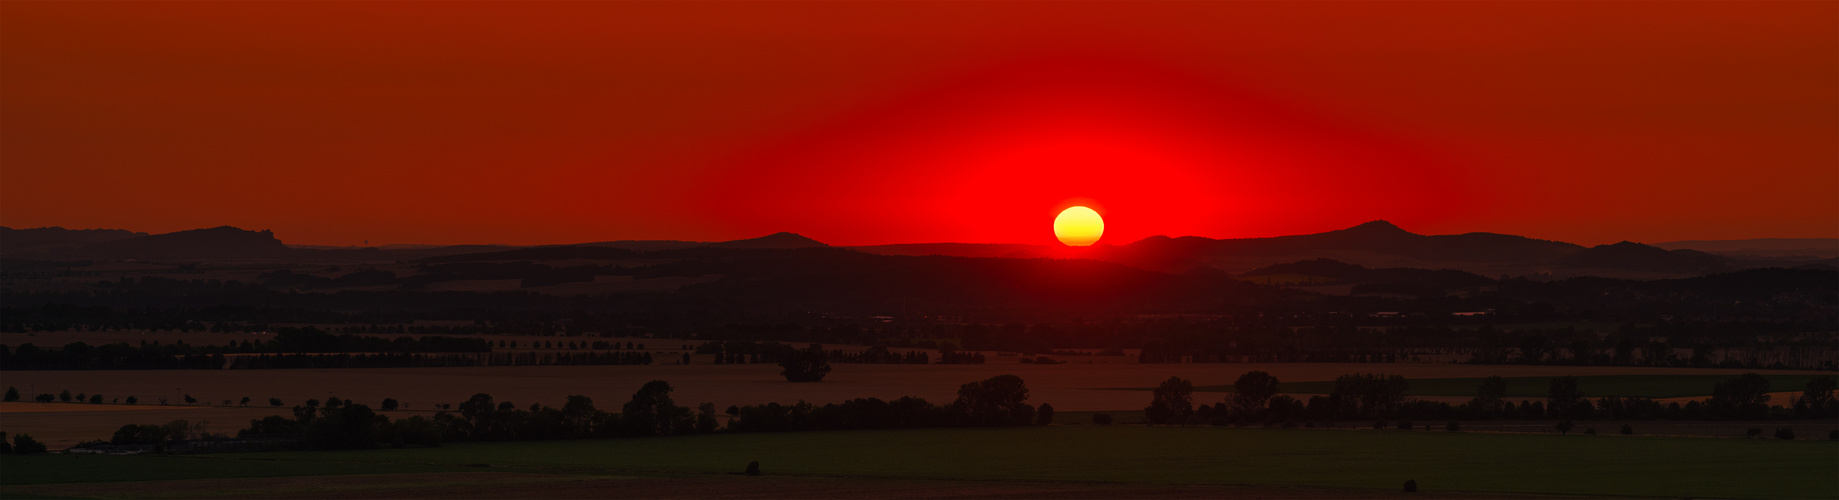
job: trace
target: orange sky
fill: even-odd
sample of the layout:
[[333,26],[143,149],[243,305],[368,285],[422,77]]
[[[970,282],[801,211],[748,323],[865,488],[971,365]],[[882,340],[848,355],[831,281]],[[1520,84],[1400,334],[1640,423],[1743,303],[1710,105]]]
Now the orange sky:
[[1839,235],[1839,2],[1076,2],[0,2],[0,225],[169,231],[220,225],[273,230],[288,243],[560,243],[623,239],[732,239],[790,230],[838,245],[938,241],[1052,243],[1052,216],[1069,204],[1090,204],[1106,215],[1108,244],[1156,234],[1245,237],[1316,232],[1383,218],[1420,233],[1503,232],[1583,243]]

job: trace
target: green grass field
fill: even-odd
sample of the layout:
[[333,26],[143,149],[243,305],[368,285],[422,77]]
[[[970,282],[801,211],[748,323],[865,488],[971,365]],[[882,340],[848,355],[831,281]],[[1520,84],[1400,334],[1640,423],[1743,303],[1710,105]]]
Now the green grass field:
[[[1732,378],[1724,375],[1604,375],[1576,377],[1584,393],[1591,398],[1610,396],[1653,398],[1665,398],[1711,396],[1715,384]],[[1410,379],[1407,396],[1474,396],[1483,378],[1440,378],[1436,379]],[[1547,396],[1551,377],[1507,377],[1507,398],[1543,398]],[[1280,383],[1279,391],[1283,393],[1302,394],[1327,394],[1333,391],[1334,382],[1330,381]],[[1800,391],[1815,375],[1764,375],[1771,383],[1771,391]],[[1232,392],[1232,385],[1194,386],[1195,392]],[[1153,390],[1153,388],[1131,388],[1135,390]],[[1773,402],[1786,405],[1786,401]]]
[[859,477],[1298,486],[1394,490],[1407,479],[1416,479],[1426,490],[1673,497],[1788,498],[1832,497],[1839,492],[1839,442],[1646,437],[1463,433],[1409,431],[1083,426],[710,435],[666,438],[457,444],[431,449],[225,454],[202,457],[8,457],[0,460],[1,485],[141,479],[345,474],[451,470],[474,463],[538,472],[615,473],[738,473],[748,461],[759,460],[767,473]]
[[0,455],[0,485],[17,485],[203,479],[414,473],[477,470],[460,466],[404,463],[368,463],[313,460],[301,461],[243,460],[222,460],[221,457],[244,458],[234,455],[130,456],[74,455],[55,454],[26,456]]

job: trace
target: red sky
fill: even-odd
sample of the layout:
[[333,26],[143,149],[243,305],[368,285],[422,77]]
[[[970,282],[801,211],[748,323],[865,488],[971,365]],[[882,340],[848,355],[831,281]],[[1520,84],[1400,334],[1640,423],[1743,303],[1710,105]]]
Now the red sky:
[[950,241],[1050,243],[1052,215],[1069,204],[1090,204],[1107,217],[1107,244],[1158,234],[1249,237],[1316,232],[1383,218],[1420,233],[1501,232],[1582,243],[1839,235],[1839,2],[856,2],[0,2],[0,225],[169,231],[220,225],[273,230],[289,244],[562,243],[621,239],[734,239],[792,230],[836,245]]

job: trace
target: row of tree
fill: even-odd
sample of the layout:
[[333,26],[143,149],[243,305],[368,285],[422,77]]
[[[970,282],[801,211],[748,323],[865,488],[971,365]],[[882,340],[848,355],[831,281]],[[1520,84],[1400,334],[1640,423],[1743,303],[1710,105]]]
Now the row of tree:
[[[941,406],[908,396],[891,402],[869,398],[819,406],[803,402],[790,405],[773,404],[729,407],[725,425],[713,405],[705,403],[694,409],[677,405],[671,397],[672,387],[665,381],[651,381],[640,388],[617,412],[599,410],[587,396],[571,395],[560,408],[536,404],[525,408],[480,393],[459,404],[456,411],[440,411],[431,418],[416,416],[393,420],[362,405],[337,400],[294,407],[293,417],[273,416],[251,421],[250,426],[238,432],[238,438],[297,439],[303,447],[337,449],[439,445],[451,441],[492,441],[680,435],[719,432],[755,432],[968,426],[999,426],[1045,424],[1052,422],[1053,408],[1043,403],[1039,409],[1027,403],[1030,396],[1023,380],[1013,375],[1004,375],[962,385],[954,402]],[[110,442],[114,444],[162,444],[186,437],[198,437],[175,424],[160,426],[124,426]]]
[[1713,396],[1703,401],[1661,403],[1652,399],[1629,397],[1586,398],[1577,377],[1553,377],[1545,401],[1521,401],[1518,406],[1505,399],[1506,380],[1497,376],[1482,380],[1472,401],[1460,404],[1408,399],[1409,381],[1398,375],[1352,374],[1336,377],[1331,394],[1300,400],[1279,393],[1277,378],[1261,370],[1243,374],[1234,384],[1227,400],[1197,407],[1192,401],[1193,383],[1174,376],[1153,390],[1150,404],[1144,409],[1146,420],[1153,424],[1204,424],[1223,425],[1235,423],[1385,419],[1424,419],[1445,420],[1511,418],[1544,419],[1697,419],[1744,420],[1801,418],[1810,419],[1839,419],[1839,402],[1835,401],[1835,377],[1814,377],[1787,406],[1769,404],[1770,381],[1759,374],[1747,373],[1715,384]]
[[[693,351],[697,354],[713,354],[717,364],[778,363],[794,355],[800,355],[795,347],[775,341],[759,342],[746,340],[709,341],[698,345]],[[877,345],[861,351],[830,350],[823,352],[827,363],[891,364],[929,364],[932,358],[929,354],[921,351],[893,352],[888,347]]]

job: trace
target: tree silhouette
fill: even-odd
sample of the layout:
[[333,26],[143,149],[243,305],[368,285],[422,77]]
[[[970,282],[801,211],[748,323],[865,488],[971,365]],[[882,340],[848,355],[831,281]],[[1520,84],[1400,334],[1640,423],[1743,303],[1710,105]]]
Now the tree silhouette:
[[692,429],[689,409],[676,406],[669,395],[674,390],[669,383],[659,380],[653,380],[641,387],[623,407],[621,421],[631,433],[639,435],[668,435],[679,429],[686,431]]
[[1578,380],[1571,376],[1550,379],[1546,409],[1554,417],[1568,417],[1571,411],[1584,401],[1584,392],[1580,389]]
[[1759,419],[1767,416],[1770,384],[1767,378],[1755,373],[1746,373],[1715,385],[1713,397],[1706,401],[1714,415],[1730,419]]
[[[1800,408],[1806,416],[1813,418],[1822,418],[1834,413],[1839,413],[1839,404],[1835,404],[1836,379],[1831,376],[1819,376],[1808,381],[1801,396],[1797,400],[1795,404],[1796,408]],[[9,392],[10,400],[17,399]]]
[[3,401],[10,402],[18,401],[21,397],[19,391],[14,387],[9,387],[5,393]]
[[821,381],[831,370],[827,358],[827,354],[820,344],[811,344],[807,349],[800,351],[792,351],[784,355],[784,359],[779,364],[783,369],[781,375],[791,382],[814,382]]
[[1497,376],[1491,376],[1483,380],[1477,389],[1477,396],[1471,402],[1471,407],[1483,415],[1493,415],[1501,412],[1503,408],[1503,400],[1506,390],[1506,383],[1503,377]]
[[1190,381],[1176,377],[1172,377],[1159,385],[1152,393],[1152,400],[1145,410],[1145,416],[1150,424],[1184,423],[1192,413],[1192,385]]
[[1024,402],[1030,397],[1023,380],[1019,376],[1004,374],[981,381],[968,383],[961,386],[952,408],[970,425],[1026,425],[1033,420],[1034,408]]
[[22,433],[14,435],[12,453],[22,455],[41,454],[47,452],[47,447],[42,443],[27,434]]
[[1235,393],[1233,397],[1235,405],[1241,413],[1251,413],[1265,408],[1267,401],[1277,393],[1279,382],[1277,378],[1263,371],[1251,371],[1240,376],[1234,384]]

